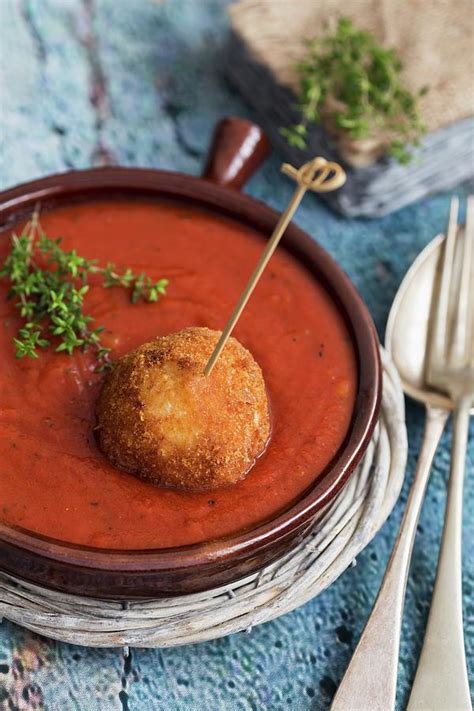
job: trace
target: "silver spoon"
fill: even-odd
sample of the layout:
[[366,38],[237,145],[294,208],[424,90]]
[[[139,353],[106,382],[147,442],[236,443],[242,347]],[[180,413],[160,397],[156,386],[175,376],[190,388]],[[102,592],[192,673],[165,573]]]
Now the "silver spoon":
[[[386,345],[399,371],[405,393],[423,403],[426,409],[426,420],[423,442],[400,530],[374,607],[346,672],[331,706],[332,711],[390,711],[395,705],[401,624],[408,572],[417,524],[434,456],[452,406],[451,401],[426,384],[425,375],[429,341],[429,327],[434,293],[438,286],[437,274],[443,238],[441,234],[431,242],[416,259],[402,282],[391,309],[386,334]],[[462,615],[457,614],[453,624],[453,633],[449,641],[453,657],[448,665],[451,678],[449,689],[456,688],[462,705],[452,706],[453,696],[446,705],[441,698],[437,708],[467,711],[471,708],[464,653],[462,626]],[[456,229],[456,225],[450,219],[450,229]],[[458,210],[454,203],[451,215]]]

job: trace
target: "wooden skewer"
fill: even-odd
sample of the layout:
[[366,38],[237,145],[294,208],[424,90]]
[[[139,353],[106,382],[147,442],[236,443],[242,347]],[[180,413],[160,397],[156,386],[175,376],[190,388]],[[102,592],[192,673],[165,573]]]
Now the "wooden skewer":
[[317,192],[329,192],[342,186],[346,180],[346,175],[341,166],[336,163],[327,161],[323,158],[317,157],[297,169],[288,164],[283,164],[281,171],[296,181],[297,187],[287,207],[280,217],[275,229],[231,315],[205,367],[204,373],[207,377],[212,370],[261,276],[302,199],[308,189]]

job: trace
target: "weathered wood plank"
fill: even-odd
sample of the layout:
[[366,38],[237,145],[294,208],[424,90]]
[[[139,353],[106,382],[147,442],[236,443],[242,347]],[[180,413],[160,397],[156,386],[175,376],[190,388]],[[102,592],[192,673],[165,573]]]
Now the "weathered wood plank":
[[3,149],[1,153],[0,180],[3,186],[27,180],[45,173],[84,167],[90,163],[91,150],[95,143],[95,111],[90,101],[90,71],[85,50],[78,38],[79,29],[84,15],[82,4],[70,1],[65,3],[21,0],[17,2],[0,2],[1,26],[8,29],[2,36],[0,62],[2,67],[0,88]]
[[[0,0],[0,139],[0,180],[3,187],[51,171],[97,163],[108,157],[126,164],[144,164],[198,172],[215,119],[229,112],[248,116],[249,110],[223,78],[227,26],[224,4],[216,0],[174,0],[167,2],[112,0]],[[319,598],[287,616],[245,634],[201,645],[167,650],[135,650],[126,664],[119,651],[90,650],[47,641],[6,622],[0,626],[0,710],[9,711],[7,692],[21,711],[44,707],[56,711],[149,711],[157,709],[188,711],[229,711],[259,709],[327,709],[337,681],[342,676],[376,593],[400,516],[421,435],[422,413],[413,405],[407,410],[411,444],[408,479],[401,502],[379,536],[358,559],[358,563]],[[346,269],[370,307],[381,334],[398,283],[416,253],[444,226],[450,196],[442,193],[386,218],[369,221],[337,218],[314,197],[303,204],[297,222],[321,241]],[[435,466],[421,520],[408,592],[401,653],[399,709],[404,708],[426,617],[444,505],[449,440],[444,438]],[[468,657],[474,659],[473,601],[474,577],[474,500],[472,482],[467,482],[465,504],[465,593]],[[285,204],[292,186],[279,175],[280,156],[273,157],[250,184],[250,193],[279,208]],[[16,658],[22,660],[24,674],[18,683]],[[47,71],[38,44],[38,33],[45,52]],[[90,31],[95,32],[95,49],[90,50]],[[474,467],[474,452],[471,447],[469,467]],[[25,686],[38,685],[24,694]]]
[[69,711],[116,711],[122,709],[121,696],[122,688],[123,659],[120,652],[109,650],[86,650],[87,664],[83,665],[84,649],[70,645],[61,645],[17,627],[4,621],[0,638],[0,709],[10,709],[9,702],[21,711],[28,711],[40,708]]

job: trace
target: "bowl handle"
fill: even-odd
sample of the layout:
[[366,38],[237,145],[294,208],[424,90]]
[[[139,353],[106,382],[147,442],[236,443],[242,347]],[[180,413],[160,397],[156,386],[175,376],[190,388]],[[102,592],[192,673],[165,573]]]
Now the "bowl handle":
[[214,133],[205,168],[202,173],[202,177],[220,185],[236,189],[240,189],[269,154],[271,150],[270,142],[261,128],[257,125],[246,119],[235,117],[226,117],[217,124]]

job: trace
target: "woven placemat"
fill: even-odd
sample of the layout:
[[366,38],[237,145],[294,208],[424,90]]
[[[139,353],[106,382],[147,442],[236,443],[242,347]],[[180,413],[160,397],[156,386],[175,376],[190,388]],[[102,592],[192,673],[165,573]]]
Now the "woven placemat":
[[50,638],[80,645],[102,647],[167,647],[204,641],[249,629],[253,626],[268,621],[294,609],[320,593],[348,568],[385,522],[397,499],[403,482],[407,453],[407,444],[403,395],[398,375],[387,354],[382,350],[384,379],[381,415],[372,440],[362,461],[345,487],[328,509],[311,534],[290,553],[255,574],[230,585],[198,594],[126,603],[74,596],[40,587],[0,572],[0,616]]

